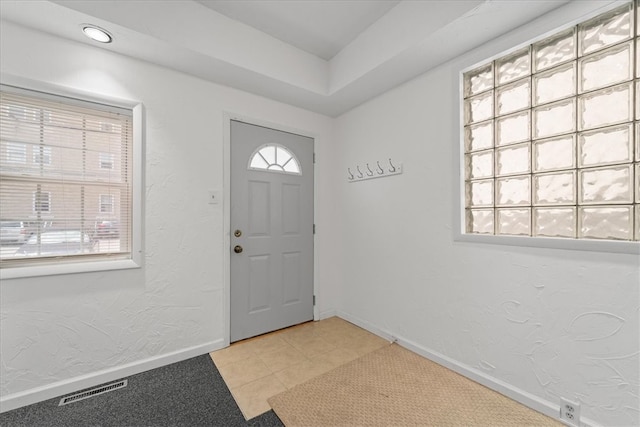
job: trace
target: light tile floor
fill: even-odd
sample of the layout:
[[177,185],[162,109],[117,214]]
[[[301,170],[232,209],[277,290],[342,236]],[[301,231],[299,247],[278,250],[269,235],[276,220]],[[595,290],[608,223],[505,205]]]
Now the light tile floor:
[[310,322],[232,344],[226,348],[209,354],[220,372],[246,419],[250,419],[271,409],[267,399],[390,343],[336,316],[316,322]]

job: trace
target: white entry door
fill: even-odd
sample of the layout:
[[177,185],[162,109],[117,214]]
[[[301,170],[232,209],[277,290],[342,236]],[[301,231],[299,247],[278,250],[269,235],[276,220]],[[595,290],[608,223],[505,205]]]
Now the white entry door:
[[313,318],[313,139],[306,137],[237,121],[231,121],[231,292],[230,337],[232,342],[308,321]]

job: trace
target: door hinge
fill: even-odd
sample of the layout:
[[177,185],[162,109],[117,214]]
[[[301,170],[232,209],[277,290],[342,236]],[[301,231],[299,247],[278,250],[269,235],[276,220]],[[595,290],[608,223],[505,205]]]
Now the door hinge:
[[316,154],[314,151],[313,156],[313,162],[315,165],[316,161]]
[[317,296],[313,295],[313,304],[315,307],[316,303],[316,297]]
[[313,227],[313,234],[316,234],[316,225],[314,222]]

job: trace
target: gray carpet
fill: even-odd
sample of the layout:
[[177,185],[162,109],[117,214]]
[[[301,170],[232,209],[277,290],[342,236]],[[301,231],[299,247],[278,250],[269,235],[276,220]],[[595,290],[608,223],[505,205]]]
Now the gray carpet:
[[272,410],[249,421],[245,421],[243,416],[217,369],[207,354],[128,377],[128,387],[62,406],[58,406],[61,397],[49,400],[0,414],[0,425],[4,427],[23,426],[54,426],[58,427],[93,426],[242,426],[261,427],[284,426]]

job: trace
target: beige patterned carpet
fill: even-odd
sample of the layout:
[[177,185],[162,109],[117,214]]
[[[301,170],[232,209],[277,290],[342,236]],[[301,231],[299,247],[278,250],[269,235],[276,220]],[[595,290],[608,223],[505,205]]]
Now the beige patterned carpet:
[[286,426],[324,427],[333,426],[484,426],[498,427],[531,426],[563,426],[556,421],[395,344],[391,344],[269,399],[270,405]]

